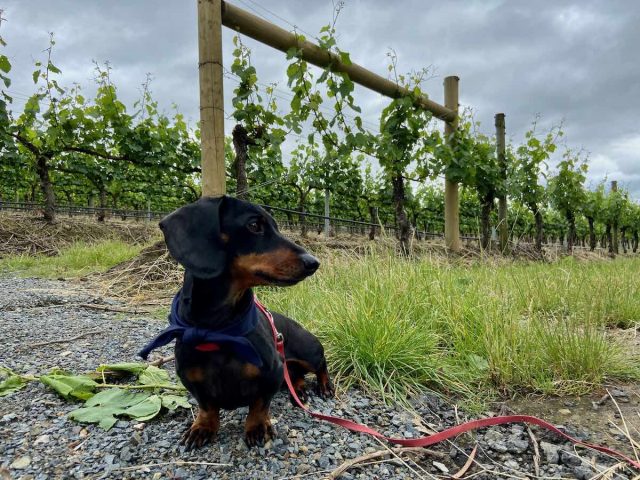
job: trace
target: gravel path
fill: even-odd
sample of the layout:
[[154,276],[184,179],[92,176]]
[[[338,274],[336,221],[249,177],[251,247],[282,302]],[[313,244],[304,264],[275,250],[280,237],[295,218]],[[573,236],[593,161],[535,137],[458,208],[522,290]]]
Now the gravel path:
[[[66,419],[66,413],[79,405],[62,400],[36,381],[20,391],[0,400],[0,478],[33,479],[66,478],[235,479],[326,478],[331,471],[350,459],[386,448],[372,438],[348,433],[342,428],[310,419],[299,410],[292,408],[285,393],[277,394],[271,411],[278,435],[265,448],[247,449],[242,440],[245,409],[222,413],[222,424],[217,443],[189,453],[177,443],[193,414],[181,409],[145,423],[119,421],[108,433],[93,425],[82,425]],[[0,323],[2,330],[0,364],[21,373],[39,374],[55,366],[78,372],[93,371],[100,363],[136,360],[135,353],[154,334],[164,326],[164,322],[138,316],[126,318],[121,314],[77,307],[81,303],[110,303],[76,284],[29,279],[0,278]],[[513,425],[493,428],[436,447],[436,453],[406,457],[407,463],[394,459],[374,459],[341,475],[341,479],[447,478],[446,472],[456,472],[465,462],[474,444],[478,443],[477,464],[470,469],[476,479],[510,478],[535,478],[533,442],[525,426]],[[332,401],[311,400],[313,409],[378,426],[387,435],[407,437],[419,436],[427,428],[441,430],[466,417],[448,404],[427,396],[412,400],[416,413],[383,404],[357,390],[351,390]],[[585,450],[576,451],[555,437],[534,429],[540,456],[538,471],[541,478],[589,478],[617,462]],[[29,349],[29,344],[70,337],[95,330],[101,332],[70,342]],[[567,428],[568,432],[588,439],[588,433]],[[611,478],[632,478],[628,473],[612,473]],[[171,354],[171,347],[166,347],[159,354]],[[173,364],[166,366],[173,376]]]

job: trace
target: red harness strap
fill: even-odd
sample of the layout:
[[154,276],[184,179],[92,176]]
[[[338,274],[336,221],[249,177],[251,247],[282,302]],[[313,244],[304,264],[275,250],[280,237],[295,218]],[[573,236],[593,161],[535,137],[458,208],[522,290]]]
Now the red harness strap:
[[203,343],[195,346],[195,349],[199,351],[205,352],[209,352],[216,351],[220,350],[220,346],[218,344],[214,343]]
[[498,425],[514,423],[524,423],[536,425],[551,431],[577,445],[589,448],[623,460],[640,471],[640,462],[636,461],[621,453],[609,448],[581,441],[567,434],[548,422],[533,416],[525,415],[517,415],[499,416],[474,420],[449,428],[429,436],[411,439],[387,437],[370,427],[345,419],[313,412],[300,401],[291,382],[285,359],[283,336],[277,330],[272,315],[255,297],[255,302],[258,308],[268,318],[272,331],[276,347],[283,360],[284,370],[284,378],[290,393],[298,406],[313,417],[341,426],[355,432],[368,434],[391,443],[409,447],[426,447],[457,436],[463,433],[482,428]]

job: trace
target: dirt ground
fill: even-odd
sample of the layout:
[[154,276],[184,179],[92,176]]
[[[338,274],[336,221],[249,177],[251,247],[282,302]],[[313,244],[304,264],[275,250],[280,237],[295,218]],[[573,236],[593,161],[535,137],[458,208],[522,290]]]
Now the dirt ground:
[[640,385],[618,385],[581,397],[551,397],[527,396],[515,398],[507,401],[503,404],[511,411],[519,414],[536,416],[556,425],[569,425],[578,430],[589,432],[590,437],[587,441],[620,450],[633,457],[635,453],[628,437],[640,442]]

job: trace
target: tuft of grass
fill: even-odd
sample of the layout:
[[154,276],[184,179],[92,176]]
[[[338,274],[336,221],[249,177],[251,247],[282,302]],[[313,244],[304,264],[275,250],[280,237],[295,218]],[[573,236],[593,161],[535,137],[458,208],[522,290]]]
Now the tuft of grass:
[[269,307],[296,318],[318,335],[325,346],[331,368],[347,384],[353,383],[391,399],[403,401],[416,392],[428,390],[459,397],[468,405],[481,403],[488,397],[498,393],[535,392],[550,394],[583,394],[608,382],[640,379],[639,357],[634,345],[624,343],[610,333],[612,328],[636,326],[640,320],[640,285],[635,281],[640,259],[631,258],[587,263],[570,260],[551,264],[526,263],[453,265],[435,259],[405,260],[386,254],[370,253],[361,257],[338,255],[328,256],[315,276],[290,289],[261,289],[260,296]]
[[12,272],[27,277],[60,278],[78,277],[92,273],[102,272],[120,263],[136,256],[142,250],[142,245],[133,245],[117,240],[110,240],[94,244],[88,243],[76,243],[69,247],[62,249],[58,255],[54,256],[35,255],[37,256],[21,255],[10,256],[0,259],[0,272]]
[[158,320],[166,320],[170,312],[170,306],[171,305],[167,304],[166,305],[153,309],[149,314],[150,317],[155,319]]

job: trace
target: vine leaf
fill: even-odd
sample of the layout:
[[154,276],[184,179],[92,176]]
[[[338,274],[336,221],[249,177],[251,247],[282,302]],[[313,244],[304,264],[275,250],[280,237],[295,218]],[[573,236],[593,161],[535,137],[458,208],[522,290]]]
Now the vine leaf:
[[160,386],[164,385],[171,386],[174,384],[170,380],[169,375],[167,371],[152,365],[150,365],[140,374],[139,379],[139,383],[145,385],[156,385]]
[[[85,423],[96,423],[105,430],[109,430],[117,421],[116,415],[127,415],[133,418],[140,419],[147,419],[152,418],[160,411],[161,405],[161,401],[157,395],[150,396],[148,393],[139,393],[113,388],[99,393],[95,395],[85,403],[84,407],[74,410],[69,413],[69,417],[77,421]],[[147,405],[139,405],[145,403]]]
[[0,70],[5,73],[8,73],[11,69],[11,64],[7,56],[2,55],[1,57],[0,55]]
[[147,369],[148,365],[143,363],[135,362],[122,362],[124,363],[106,364],[101,364],[96,370],[99,372],[114,372],[118,371],[123,372],[127,372],[137,376],[139,375]]
[[95,389],[99,384],[86,375],[69,375],[62,373],[54,373],[47,375],[40,375],[40,381],[54,390],[66,399],[73,397],[83,400],[90,399],[94,394]]
[[348,52],[340,51],[339,53],[342,65],[348,66],[352,64],[349,53]]
[[467,355],[467,357],[469,364],[476,369],[483,372],[488,370],[490,365],[486,358],[473,353]]
[[148,420],[154,418],[160,411],[163,405],[161,397],[158,395],[151,395],[143,401],[128,408],[124,413],[126,415],[137,420],[142,421]]
[[0,397],[2,397],[10,394],[21,389],[26,385],[27,381],[20,376],[15,374],[9,373],[7,377],[0,382]]
[[175,411],[179,407],[190,409],[192,405],[188,401],[186,397],[176,395],[168,394],[161,396],[162,406],[167,409],[171,411]]

